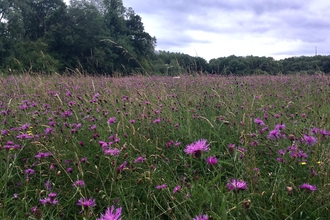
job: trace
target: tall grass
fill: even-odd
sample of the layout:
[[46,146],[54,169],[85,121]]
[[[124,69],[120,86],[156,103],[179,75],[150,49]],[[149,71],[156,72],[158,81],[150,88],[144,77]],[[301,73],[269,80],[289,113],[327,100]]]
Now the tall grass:
[[[163,77],[144,77],[140,76],[117,78],[79,76],[71,77],[49,76],[9,76],[0,78],[0,106],[1,110],[0,139],[0,219],[95,219],[100,217],[108,207],[122,208],[121,219],[192,219],[200,215],[202,219],[250,219],[327,219],[330,205],[329,176],[329,147],[330,125],[328,121],[330,113],[330,77],[325,75],[303,76],[270,76],[226,77],[205,75],[195,76],[183,76],[179,78]],[[189,146],[196,150],[190,153],[186,150]]]

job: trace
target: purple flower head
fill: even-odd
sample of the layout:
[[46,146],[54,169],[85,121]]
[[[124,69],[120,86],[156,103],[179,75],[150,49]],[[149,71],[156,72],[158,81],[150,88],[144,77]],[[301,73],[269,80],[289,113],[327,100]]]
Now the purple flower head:
[[32,169],[29,168],[25,170],[25,173],[28,175],[32,175],[36,172]]
[[200,157],[202,152],[204,151],[205,152],[209,151],[209,144],[207,144],[207,140],[205,139],[201,139],[189,145],[187,145],[184,151],[186,154],[190,154],[196,156],[196,157]]
[[226,184],[226,187],[231,191],[247,190],[247,183],[243,181],[234,179],[232,179],[232,181]]
[[140,156],[134,160],[134,163],[141,163],[145,161],[147,159],[145,157],[141,156]]
[[47,198],[41,198],[39,201],[42,203],[40,204],[47,205],[51,205],[51,204],[55,205],[59,202],[58,201],[56,198],[57,194],[52,192],[50,193],[49,193]]
[[71,185],[75,187],[76,187],[76,188],[80,186],[83,187],[85,184],[83,180],[78,180],[76,181]]
[[153,121],[154,124],[158,124],[161,120],[162,119],[158,118]]
[[275,126],[275,129],[278,130],[282,130],[286,128],[285,124],[279,124]]
[[265,123],[259,118],[255,118],[254,121],[256,124],[261,125],[265,125]]
[[212,166],[216,164],[218,161],[216,157],[214,156],[209,156],[206,160],[208,164]]
[[110,124],[114,124],[116,121],[116,117],[112,117],[108,119],[107,123]]
[[104,154],[107,155],[115,156],[119,155],[121,151],[119,149],[115,148],[108,148],[104,150]]
[[52,155],[51,154],[50,152],[40,152],[34,157],[38,159],[46,158]]
[[158,189],[162,189],[167,188],[167,184],[161,184],[163,185],[158,185],[154,188]]
[[307,183],[305,183],[301,185],[300,186],[301,189],[306,189],[306,191],[316,191],[317,189],[316,185],[311,185]]
[[308,145],[313,146],[317,143],[317,139],[315,137],[307,135],[304,135],[303,140],[302,138],[302,142],[306,143]]
[[192,219],[193,220],[208,220],[208,215],[204,215],[202,214],[200,215],[199,215]]
[[88,200],[86,198],[82,198],[78,200],[77,205],[83,207],[85,209],[89,209],[87,208],[92,207],[96,206],[95,202],[95,198],[94,200],[91,196]]
[[48,190],[51,190],[52,188],[52,182],[48,180],[47,180],[45,184],[45,188]]
[[124,161],[118,168],[117,166],[117,171],[118,173],[122,171],[126,166],[127,165],[127,161]]
[[181,186],[179,185],[177,185],[173,190],[173,194],[174,194],[180,191],[181,190]]
[[273,130],[272,129],[269,133],[267,137],[272,140],[278,140],[276,139],[280,138],[281,135],[280,130],[276,129]]
[[52,133],[53,133],[53,129],[51,127],[47,127],[45,130],[45,134],[48,135]]
[[97,218],[97,220],[121,220],[122,208],[123,207],[120,207],[116,209],[115,210],[114,206],[111,206],[111,208],[108,208],[105,213],[106,214],[101,214],[100,218]]

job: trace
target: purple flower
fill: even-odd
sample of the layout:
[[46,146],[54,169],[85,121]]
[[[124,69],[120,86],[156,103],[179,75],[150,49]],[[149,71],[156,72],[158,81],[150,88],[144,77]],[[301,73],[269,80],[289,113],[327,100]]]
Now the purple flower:
[[167,184],[161,184],[163,185],[158,185],[154,188],[158,189],[162,189],[167,188]]
[[286,128],[285,124],[279,124],[275,126],[275,129],[278,130],[282,130]]
[[32,175],[36,172],[32,169],[29,168],[25,170],[25,173],[28,175]]
[[265,125],[265,123],[259,118],[255,118],[254,121],[256,124],[261,125]]
[[218,161],[216,157],[214,156],[209,156],[206,160],[208,164],[212,166],[216,164]]
[[78,180],[76,181],[71,185],[75,187],[84,186],[85,184],[83,180]]
[[96,206],[95,202],[95,198],[94,200],[91,196],[88,200],[86,198],[82,198],[78,200],[77,205],[83,207],[85,209],[89,209],[87,208],[92,207]]
[[119,155],[119,154],[121,151],[119,149],[115,148],[108,148],[104,150],[104,154],[107,155],[115,156]]
[[48,135],[52,133],[53,131],[54,130],[50,127],[47,127],[45,130],[45,134]]
[[173,194],[174,194],[180,191],[181,190],[181,186],[179,185],[177,185],[173,190]]
[[118,173],[126,167],[127,163],[127,161],[124,161],[118,168],[117,166],[117,171]]
[[307,183],[305,183],[301,185],[300,188],[302,189],[306,189],[306,191],[316,191],[317,189],[316,185],[311,185]]
[[158,123],[162,120],[159,118],[156,119],[152,122],[156,124]]
[[302,138],[302,142],[306,143],[308,145],[313,146],[317,143],[317,139],[315,137],[307,135],[304,135],[303,140]]
[[196,217],[192,219],[194,220],[208,220],[208,215],[204,215],[202,213],[201,215],[195,216]]
[[271,130],[268,135],[267,137],[272,140],[278,140],[276,139],[280,138],[280,130],[276,129],[272,130]]
[[48,205],[52,204],[54,205],[58,203],[58,200],[56,198],[57,194],[52,192],[50,193],[49,193],[47,198],[42,198],[38,201],[42,202],[40,203],[44,205]]
[[105,213],[106,214],[101,214],[100,218],[97,218],[97,220],[121,220],[121,217],[120,217],[122,213],[122,207],[120,207],[116,209],[115,210],[114,206],[111,206],[111,208],[108,208]]
[[51,154],[50,152],[40,152],[34,157],[39,159],[43,158],[46,158],[52,155]]
[[141,163],[146,160],[146,158],[142,156],[140,156],[134,160],[134,163]]
[[232,191],[247,190],[247,184],[246,182],[234,179],[233,178],[231,182],[226,184],[226,186],[228,189]]
[[45,184],[45,188],[48,190],[51,190],[52,188],[52,182],[48,180],[47,180]]
[[108,119],[107,123],[110,124],[114,124],[116,121],[116,117],[112,117]]
[[184,151],[186,154],[190,154],[195,156],[200,158],[202,150],[203,151],[205,152],[209,151],[209,144],[205,143],[208,141],[205,139],[201,139],[189,145],[187,145]]

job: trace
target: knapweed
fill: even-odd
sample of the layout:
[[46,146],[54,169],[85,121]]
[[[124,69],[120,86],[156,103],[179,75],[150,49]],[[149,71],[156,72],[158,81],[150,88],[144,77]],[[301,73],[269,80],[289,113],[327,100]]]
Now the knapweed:
[[83,187],[85,184],[83,180],[79,180],[75,181],[72,185],[74,187],[79,187],[79,186]]
[[201,139],[189,145],[187,145],[184,151],[187,154],[194,155],[192,156],[200,157],[202,152],[204,151],[205,152],[209,151],[209,144],[207,144],[207,140],[205,139]]
[[167,184],[161,184],[163,185],[158,185],[154,188],[158,189],[162,189],[167,188]]
[[243,181],[234,179],[232,179],[231,182],[227,183],[226,186],[228,190],[233,191],[247,190],[247,183]]
[[114,124],[116,121],[116,117],[112,117],[108,119],[107,123],[110,124]]
[[300,186],[301,189],[305,189],[307,191],[316,191],[317,189],[316,185],[311,185],[307,183],[305,183],[301,185]]
[[206,159],[207,163],[211,166],[214,166],[218,161],[216,157],[214,156],[210,156]]
[[201,214],[199,215],[198,215],[194,218],[192,219],[195,220],[208,220],[208,215],[204,214],[206,215]]
[[121,220],[122,208],[123,207],[120,207],[116,209],[115,208],[114,206],[111,206],[111,208],[108,208],[104,214],[101,214],[100,218],[97,218],[97,220]]
[[180,191],[181,190],[181,186],[179,185],[177,185],[173,190],[173,194],[174,194]]
[[89,199],[84,198],[80,198],[77,203],[78,206],[80,206],[84,209],[88,209],[88,208],[96,206],[95,202],[95,198],[94,200],[91,196]]
[[317,139],[315,137],[307,135],[304,135],[303,140],[302,138],[302,142],[306,143],[308,145],[313,146],[317,143]]
[[145,161],[147,159],[143,156],[140,156],[134,160],[134,163],[141,163]]

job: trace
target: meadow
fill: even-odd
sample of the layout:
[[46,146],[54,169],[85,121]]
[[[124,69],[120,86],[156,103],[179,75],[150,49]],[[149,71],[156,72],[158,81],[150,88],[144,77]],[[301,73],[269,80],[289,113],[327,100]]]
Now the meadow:
[[292,75],[235,77],[229,76],[202,75],[173,77],[161,76],[134,76],[121,78],[81,76],[32,76],[28,75],[0,77],[0,219],[118,219],[194,219],[198,220],[215,219],[328,219],[330,204],[329,164],[330,160],[330,75]]

